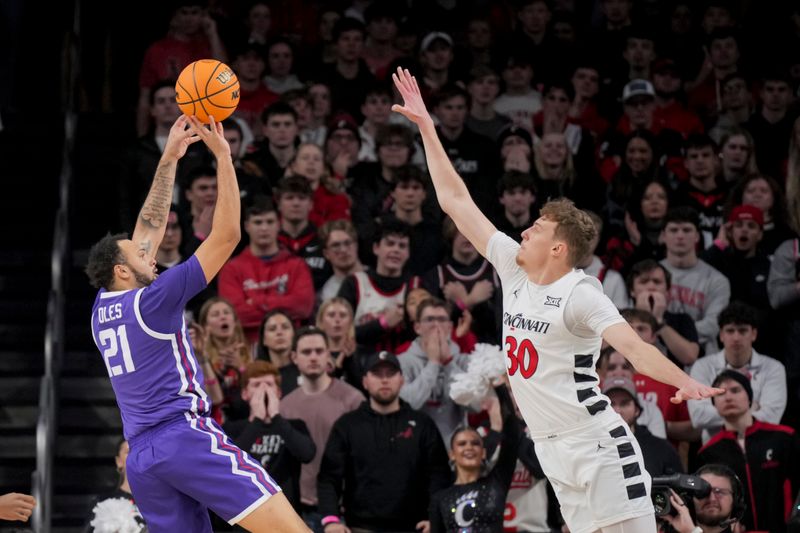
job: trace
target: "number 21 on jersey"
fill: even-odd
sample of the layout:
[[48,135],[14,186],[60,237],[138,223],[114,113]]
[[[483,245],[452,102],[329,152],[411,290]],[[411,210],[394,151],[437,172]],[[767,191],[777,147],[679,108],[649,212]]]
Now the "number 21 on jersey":
[[505,340],[506,352],[508,359],[508,364],[507,368],[509,376],[514,376],[518,371],[523,378],[527,379],[533,376],[537,369],[539,360],[539,355],[531,340],[525,337],[520,343],[515,336],[508,335]]
[[[103,356],[109,376],[112,377],[127,373],[134,372],[135,368],[130,351],[125,324],[121,325],[116,328],[110,328],[101,330],[98,335],[99,342],[104,347]],[[112,365],[111,359],[117,356],[121,349],[122,355],[122,359],[124,366],[124,371],[122,365]]]

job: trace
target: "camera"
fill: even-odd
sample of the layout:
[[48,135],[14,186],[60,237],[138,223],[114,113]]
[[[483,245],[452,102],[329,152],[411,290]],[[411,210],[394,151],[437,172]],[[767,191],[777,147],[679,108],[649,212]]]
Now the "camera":
[[657,476],[652,478],[652,485],[651,496],[655,511],[656,516],[672,515],[676,515],[677,511],[673,509],[670,500],[670,488],[688,503],[689,498],[704,498],[708,496],[711,490],[710,484],[699,476],[682,474],[673,474],[665,476]]

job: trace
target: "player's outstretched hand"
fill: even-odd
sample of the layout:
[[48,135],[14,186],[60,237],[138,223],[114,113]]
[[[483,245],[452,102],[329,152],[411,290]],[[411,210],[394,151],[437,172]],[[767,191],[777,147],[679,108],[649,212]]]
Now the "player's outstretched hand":
[[163,157],[170,158],[177,160],[184,156],[189,146],[200,139],[191,129],[187,129],[189,122],[189,118],[185,115],[181,115],[175,122],[170,129],[165,147],[163,153]]
[[392,75],[393,80],[396,87],[403,98],[404,102],[402,106],[396,104],[392,106],[392,110],[401,114],[416,124],[421,125],[423,122],[432,120],[426,108],[418,85],[416,80],[407,69],[403,69],[398,67],[397,72]]
[[688,382],[677,391],[670,401],[675,404],[678,404],[687,400],[699,400],[713,397],[724,393],[725,389],[708,386],[700,383],[693,379],[689,378]]
[[222,124],[215,121],[211,115],[209,118],[210,122],[208,127],[206,127],[194,116],[189,117],[191,130],[202,140],[218,160],[231,159],[230,145],[225,138]]

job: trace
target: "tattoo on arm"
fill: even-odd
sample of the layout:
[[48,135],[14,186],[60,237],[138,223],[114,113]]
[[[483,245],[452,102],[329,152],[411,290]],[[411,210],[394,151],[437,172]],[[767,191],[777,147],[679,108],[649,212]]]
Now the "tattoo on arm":
[[152,248],[152,241],[149,239],[145,239],[139,242],[139,249],[144,251],[145,253],[149,254]]
[[151,228],[156,229],[162,228],[166,223],[172,199],[172,191],[175,173],[175,162],[165,162],[160,164],[155,174],[154,181],[139,215],[140,222]]

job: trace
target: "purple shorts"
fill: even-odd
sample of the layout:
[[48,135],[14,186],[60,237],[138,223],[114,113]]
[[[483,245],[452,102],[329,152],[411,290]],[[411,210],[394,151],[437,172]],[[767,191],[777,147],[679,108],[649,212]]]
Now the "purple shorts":
[[222,518],[232,524],[236,524],[281,489],[258,462],[230,442],[227,436],[211,418],[202,417],[189,420],[182,419],[163,423],[130,439],[130,453],[127,460],[127,474],[135,501],[145,520],[150,533],[185,531],[204,533],[212,531],[207,509],[211,509]]

